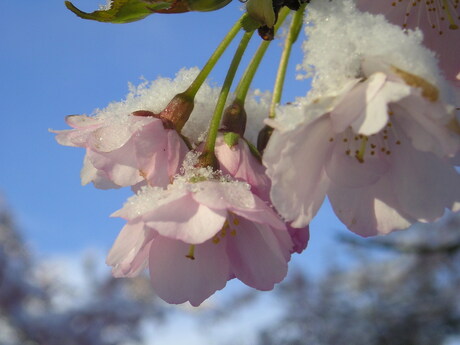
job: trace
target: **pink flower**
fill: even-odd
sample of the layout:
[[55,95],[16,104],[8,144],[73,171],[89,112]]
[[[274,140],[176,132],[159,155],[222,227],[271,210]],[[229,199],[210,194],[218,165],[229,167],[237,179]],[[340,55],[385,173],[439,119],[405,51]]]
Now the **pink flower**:
[[90,117],[83,115],[68,116],[65,121],[75,129],[56,131],[56,140],[63,145],[87,148],[83,168],[81,172],[82,184],[93,182],[96,187],[104,189],[131,186],[145,182],[157,186],[165,186],[170,182],[170,178],[176,173],[188,149],[183,141],[174,129],[165,128],[163,121],[152,116],[152,112],[143,111],[134,113],[142,116],[127,115],[123,121],[99,117]]
[[415,221],[430,222],[441,217],[445,209],[460,210],[460,176],[448,160],[460,150],[459,136],[452,128],[458,128],[450,108],[440,101],[437,88],[421,78],[375,60],[366,60],[362,65],[363,79],[352,80],[340,97],[317,100],[305,107],[304,111],[312,120],[302,122],[290,127],[285,127],[279,122],[270,123],[276,127],[264,155],[264,162],[272,182],[271,198],[275,208],[288,220],[293,220],[293,226],[300,227],[308,223],[316,213],[327,194],[337,216],[353,231],[363,236],[382,234],[407,227]]
[[[460,30],[459,26],[460,22],[460,8],[457,1],[444,1],[440,0],[428,1],[422,1],[402,0],[398,1],[388,0],[357,0],[357,7],[375,14],[384,14],[390,22],[411,29],[420,28],[424,35],[424,42],[426,46],[437,53],[440,60],[440,64],[448,79],[455,82],[455,77],[460,71],[460,65],[459,61],[460,51]],[[457,80],[457,86],[460,86]]]
[[182,303],[188,301],[196,307],[216,291],[222,289],[228,280],[235,277],[250,286],[262,290],[269,290],[285,277],[293,244],[284,224],[273,210],[249,190],[247,184],[235,181],[208,179],[202,176],[196,176],[196,183],[188,182],[185,178],[179,177],[166,189],[145,187],[114,215],[128,220],[127,224],[122,230],[107,258],[107,263],[113,267],[114,276],[132,276],[148,265],[153,288],[161,298],[170,303]]
[[237,142],[231,146],[225,141],[224,136],[226,134],[219,134],[216,141],[215,153],[219,162],[223,175],[227,174],[238,180],[246,182],[251,186],[251,191],[260,198],[265,201],[269,201],[270,181],[268,177],[265,173],[265,168],[250,150],[249,146],[245,140],[241,138],[238,138]]

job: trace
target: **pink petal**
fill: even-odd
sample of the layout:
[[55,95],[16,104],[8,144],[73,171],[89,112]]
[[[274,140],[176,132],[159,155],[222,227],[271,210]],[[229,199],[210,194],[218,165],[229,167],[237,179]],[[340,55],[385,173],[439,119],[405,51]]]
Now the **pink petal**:
[[106,176],[117,185],[122,187],[134,185],[144,180],[141,175],[136,163],[136,158],[134,154],[134,149],[132,145],[125,145],[118,149],[110,152],[106,152],[88,151],[88,157],[95,168],[105,173]]
[[347,127],[351,125],[355,133],[366,135],[371,135],[379,132],[388,123],[388,113],[387,104],[391,102],[395,102],[409,95],[411,89],[407,85],[400,83],[389,82],[386,75],[380,72],[376,72],[370,76],[367,80],[358,85],[347,94],[342,101],[334,109],[331,113],[331,118],[334,131],[338,133],[344,131]]
[[194,306],[198,306],[216,291],[225,287],[227,280],[230,275],[228,258],[223,247],[210,241],[195,247],[194,260],[186,258],[191,246],[180,241],[166,238],[160,236],[154,240],[151,246],[149,263],[150,275],[153,287],[158,296],[167,302],[178,304],[188,301]]
[[242,152],[241,148],[239,144],[233,147],[229,147],[225,142],[222,135],[219,135],[216,141],[215,153],[223,170],[224,174],[229,174],[234,177],[238,171],[242,157]]
[[84,160],[82,169],[80,173],[81,180],[82,186],[92,182],[96,188],[103,189],[108,189],[119,188],[120,186],[113,183],[105,173],[105,172],[96,169],[90,161],[88,155],[89,154],[85,154]]
[[446,156],[453,156],[460,148],[460,140],[458,134],[451,131],[446,128],[441,120],[450,118],[444,106],[438,102],[434,104],[425,100],[420,96],[412,96],[392,106],[397,117],[397,123],[401,126],[405,133],[411,140],[413,146],[418,150],[432,152],[441,157]]
[[168,160],[168,173],[170,177],[174,175],[179,172],[182,163],[185,157],[189,150],[183,139],[181,138],[175,130],[166,130],[167,134],[167,149],[166,151],[168,155],[167,162]]
[[154,229],[163,236],[173,239],[178,239],[190,244],[200,244],[212,238],[222,227],[227,217],[227,210],[213,210],[194,201],[192,196],[189,194],[181,198],[167,203],[146,214],[143,218],[147,226]]
[[407,228],[414,222],[413,218],[404,213],[395,194],[394,188],[389,179],[385,176],[379,180],[376,184],[357,188],[348,188],[333,184],[328,192],[328,196],[335,213],[342,222],[352,231],[361,236],[365,237],[389,233],[394,230]]
[[397,196],[403,210],[410,215],[419,221],[430,222],[434,221],[443,215],[445,208],[452,209],[456,203],[460,202],[460,176],[452,165],[446,160],[441,159],[432,153],[419,151],[415,149],[409,144],[402,140],[403,144],[392,149],[393,167],[390,171],[391,176]]
[[68,125],[74,128],[96,128],[104,123],[104,122],[105,121],[98,117],[82,115],[68,115],[70,116],[66,116],[65,120]]
[[255,207],[249,209],[245,208],[229,207],[229,211],[233,212],[233,213],[253,222],[264,224],[268,225],[275,229],[280,230],[285,230],[286,228],[285,224],[275,212],[266,203],[256,196],[255,197]]
[[164,129],[162,121],[152,121],[151,123],[143,127],[137,134],[132,144],[133,148],[133,153],[135,161],[134,166],[137,166],[152,186],[159,186],[166,187],[169,183],[170,176],[168,166],[168,137],[167,130]]
[[290,235],[294,245],[291,251],[292,252],[296,252],[300,254],[304,250],[305,250],[308,244],[310,236],[309,227],[309,225],[306,226],[302,228],[294,228],[288,225],[287,224],[287,229]]
[[142,269],[146,267],[149,252],[148,251],[149,245],[153,238],[153,234],[150,232],[145,232],[143,222],[137,222],[135,223],[129,223],[122,229],[110,251],[107,257],[106,262],[108,265],[113,266],[113,274],[117,277],[129,277],[137,275]]
[[262,290],[270,290],[287,275],[287,260],[290,256],[290,251],[293,245],[288,232],[277,232],[276,236],[273,230],[268,226],[255,223],[242,219],[239,225],[234,227],[236,232],[234,236],[230,235],[227,244],[227,252],[230,259],[231,269],[235,274],[236,277],[249,286]]
[[129,116],[127,123],[108,123],[104,126],[97,129],[92,132],[88,139],[88,145],[94,150],[102,152],[108,152],[116,150],[123,146],[137,131],[151,122],[162,122],[159,119],[147,117],[143,117]]

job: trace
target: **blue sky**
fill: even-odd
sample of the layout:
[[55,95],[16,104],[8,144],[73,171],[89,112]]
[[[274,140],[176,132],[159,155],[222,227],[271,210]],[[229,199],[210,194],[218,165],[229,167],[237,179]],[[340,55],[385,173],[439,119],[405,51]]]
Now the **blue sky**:
[[[108,24],[82,20],[66,9],[62,1],[3,1],[0,16],[0,58],[1,80],[0,84],[2,123],[0,127],[1,147],[0,191],[4,195],[17,217],[27,241],[37,252],[48,254],[78,253],[88,247],[108,250],[123,224],[122,220],[107,217],[120,207],[131,193],[129,189],[105,191],[97,190],[91,185],[81,187],[79,176],[84,150],[59,146],[48,129],[65,129],[64,116],[72,114],[90,114],[96,107],[105,107],[109,102],[123,99],[128,91],[127,82],[139,83],[141,75],[151,81],[159,76],[172,77],[182,67],[202,66],[230,27],[241,14],[239,2],[233,2],[218,12],[169,15],[155,14],[142,21],[128,24]],[[321,267],[324,258],[335,252],[331,238],[335,229],[343,228],[326,205],[313,223],[310,247],[296,262],[309,267]],[[279,40],[273,43],[253,85],[263,90],[271,89],[276,72],[281,44]],[[295,67],[301,58],[300,44],[296,44],[290,65],[283,100],[288,101],[307,93],[308,83],[295,80]],[[232,51],[232,46],[212,74],[212,79],[218,83],[222,82]],[[74,4],[86,12],[97,8],[99,0],[79,0]],[[256,37],[245,59],[247,61],[258,44]]]

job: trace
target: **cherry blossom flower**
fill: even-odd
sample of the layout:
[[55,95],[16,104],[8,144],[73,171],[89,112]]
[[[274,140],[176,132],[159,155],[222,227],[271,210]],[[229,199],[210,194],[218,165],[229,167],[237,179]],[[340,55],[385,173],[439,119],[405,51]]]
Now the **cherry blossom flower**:
[[304,106],[302,110],[306,115],[296,126],[286,126],[281,122],[273,121],[269,122],[275,129],[264,155],[264,162],[272,182],[271,198],[274,205],[286,220],[292,220],[295,227],[303,226],[311,221],[327,194],[337,216],[353,231],[363,236],[385,234],[397,229],[405,228],[415,221],[430,222],[442,216],[445,209],[460,210],[460,176],[449,161],[459,150],[458,124],[452,114],[452,108],[441,102],[437,88],[422,78],[375,59],[363,60],[361,67],[363,75],[360,79],[350,80],[340,96],[318,99]]
[[[460,18],[460,4],[459,0],[453,0],[445,1],[441,0],[427,1],[422,1],[402,0],[398,1],[388,0],[357,0],[357,7],[375,14],[384,14],[389,21],[404,28],[413,29],[418,28],[423,31],[424,37],[424,44],[429,48],[436,52],[440,61],[440,65],[448,79],[455,82],[455,77],[460,71],[460,64],[459,60],[460,52]],[[460,86],[458,80],[456,86]]]
[[81,172],[82,184],[93,182],[95,186],[102,189],[129,186],[147,182],[152,185],[159,186],[165,186],[170,182],[170,178],[177,172],[188,149],[183,141],[175,130],[170,128],[165,128],[163,120],[153,117],[153,113],[146,111],[140,111],[127,115],[121,122],[110,118],[90,117],[83,115],[68,116],[65,121],[75,129],[56,131],[56,140],[63,145],[87,148],[83,168]]
[[291,238],[284,224],[274,211],[250,191],[246,183],[196,176],[190,180],[180,176],[167,189],[144,187],[118,211],[113,214],[129,221],[122,230],[107,258],[107,263],[113,267],[114,276],[131,276],[148,266],[153,287],[156,292],[161,298],[170,303],[182,303],[188,301],[196,307],[216,291],[222,289],[228,280],[235,277],[250,286],[262,290],[269,290],[284,278],[287,272],[287,265],[293,245]]

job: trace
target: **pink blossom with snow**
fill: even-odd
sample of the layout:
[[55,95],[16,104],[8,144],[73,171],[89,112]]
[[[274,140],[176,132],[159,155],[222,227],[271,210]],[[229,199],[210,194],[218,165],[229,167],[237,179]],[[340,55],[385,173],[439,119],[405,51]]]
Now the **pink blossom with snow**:
[[272,182],[271,198],[274,205],[283,217],[293,221],[293,226],[300,227],[310,222],[327,194],[337,216],[353,231],[363,236],[385,234],[397,229],[405,228],[415,221],[430,222],[442,216],[446,208],[456,211],[460,209],[460,176],[449,161],[459,150],[458,124],[452,114],[453,109],[439,101],[438,88],[421,78],[376,59],[363,60],[361,67],[363,75],[360,79],[351,80],[339,96],[319,99],[303,107],[303,113],[310,114],[295,126],[287,127],[275,120],[269,123],[276,128],[264,155],[264,162]]
[[247,183],[198,176],[185,178],[180,176],[167,189],[144,187],[138,194],[130,199],[121,210],[113,214],[129,221],[122,230],[107,258],[107,263],[113,267],[114,276],[131,276],[148,266],[153,287],[156,292],[161,298],[170,303],[182,303],[188,301],[196,307],[216,291],[222,289],[228,280],[235,277],[250,286],[260,290],[270,290],[285,277],[293,243],[284,223],[274,211],[250,191]]
[[142,116],[135,116],[136,112],[132,114],[126,114],[126,118],[121,122],[110,118],[90,117],[83,115],[68,116],[65,121],[75,129],[56,131],[56,140],[62,145],[80,147],[84,147],[86,151],[83,168],[81,172],[82,184],[93,182],[96,187],[102,189],[123,187],[146,183],[156,186],[166,186],[174,174],[176,174],[188,149],[183,140],[174,129],[165,128],[163,121],[153,116],[151,112],[142,111]]

